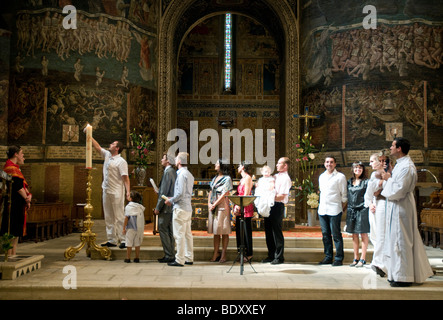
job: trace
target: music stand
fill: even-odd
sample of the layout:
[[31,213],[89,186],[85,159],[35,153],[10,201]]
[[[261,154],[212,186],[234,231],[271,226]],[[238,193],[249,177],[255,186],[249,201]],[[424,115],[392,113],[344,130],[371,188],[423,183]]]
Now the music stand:
[[[245,253],[246,249],[244,235],[245,237],[245,230],[246,226],[244,220],[244,207],[252,203],[256,198],[256,196],[243,196],[233,195],[231,196],[227,196],[230,201],[236,205],[240,206],[240,226],[236,226],[240,228],[240,248],[239,253],[228,272],[229,273],[236,261],[236,260],[240,258],[240,274],[243,275],[244,265],[244,261]],[[256,272],[251,263],[250,259],[247,259],[252,269]]]

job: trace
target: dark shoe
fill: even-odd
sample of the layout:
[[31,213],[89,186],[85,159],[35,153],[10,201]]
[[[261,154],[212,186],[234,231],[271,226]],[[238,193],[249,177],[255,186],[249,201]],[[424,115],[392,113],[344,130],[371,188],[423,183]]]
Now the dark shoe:
[[169,266],[173,266],[182,267],[185,265],[180,264],[174,260],[173,262],[169,262],[168,265]]
[[357,265],[356,264],[356,268],[360,268],[364,266],[366,263],[367,262],[363,259],[360,259]]
[[275,259],[270,263],[273,265],[281,264],[285,261],[280,259],[279,259]]
[[410,282],[400,282],[392,281],[391,283],[390,281],[390,286],[393,287],[407,287],[412,286],[412,283]]
[[120,242],[119,248],[122,249],[126,248],[125,244],[123,241],[121,244]]
[[359,260],[358,259],[354,259],[352,263],[348,266],[353,267],[354,267],[358,264]]
[[185,265],[193,265],[193,262],[191,261],[185,261]]
[[269,263],[273,261],[275,259],[268,257],[264,259],[260,262],[265,263]]
[[103,247],[115,247],[118,245],[109,242],[109,241],[100,245]]
[[343,265],[342,261],[335,260],[332,264],[332,266],[342,266]]
[[386,273],[380,268],[376,266],[371,266],[371,267],[379,276],[383,278],[384,277],[386,276]]
[[124,259],[125,264],[126,263],[130,263],[131,262],[130,259]]
[[330,259],[324,258],[323,260],[319,262],[319,265],[328,264],[332,264],[332,260]]
[[168,258],[164,257],[159,259],[158,258],[158,262],[163,263],[167,263],[175,261],[175,259],[173,258]]
[[135,263],[139,263],[139,258],[136,258],[132,261]]

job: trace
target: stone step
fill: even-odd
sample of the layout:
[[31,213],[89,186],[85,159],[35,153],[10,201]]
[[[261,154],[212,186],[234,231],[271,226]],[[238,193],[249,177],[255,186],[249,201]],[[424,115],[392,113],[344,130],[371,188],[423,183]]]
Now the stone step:
[[[284,254],[285,258],[285,262],[296,263],[317,263],[324,258],[323,248],[285,248]],[[140,254],[140,260],[156,260],[164,256],[163,251],[161,247],[148,246],[150,247],[141,247]],[[207,263],[212,258],[213,250],[211,247],[194,247],[194,261],[198,262],[202,261]],[[127,249],[111,248],[111,260],[124,260],[126,257]],[[260,261],[267,257],[267,249],[262,247],[253,247],[254,254],[253,259],[254,262]],[[232,263],[238,256],[237,248],[230,247],[229,246],[227,254],[227,263]],[[353,249],[344,249],[345,253],[344,264],[351,263],[353,259]],[[99,252],[91,251],[91,259],[101,259]],[[372,259],[373,249],[368,249],[366,258],[369,263]],[[131,260],[135,257],[135,253],[133,249],[131,256]]]
[[[305,237],[306,238],[296,237],[285,237],[285,248],[323,248],[323,243],[321,238]],[[204,247],[213,248],[213,236],[193,236],[194,243],[194,247]],[[161,241],[159,235],[155,236],[145,236],[141,247],[161,246]],[[266,241],[265,237],[253,237],[253,244],[254,248],[262,247],[265,248],[266,246]],[[344,243],[344,248],[353,248],[352,239],[344,237],[343,239]],[[229,241],[228,247],[236,248],[236,236],[230,236]]]
[[[322,238],[285,238],[285,261],[296,263],[317,263],[324,258]],[[159,236],[145,236],[140,252],[140,260],[156,260],[164,255]],[[213,252],[213,237],[193,237],[194,241],[194,261],[208,261],[212,258]],[[267,257],[266,239],[262,237],[257,237],[253,239],[254,261],[260,261]],[[238,255],[235,237],[230,237],[228,248],[227,258],[228,262],[232,262]],[[345,263],[351,263],[353,259],[352,239],[348,238],[344,238]],[[111,259],[116,260],[125,260],[127,249],[121,249],[117,248],[111,248]],[[367,254],[367,260],[371,262],[373,251],[372,247],[370,244]],[[101,259],[100,254],[92,250],[91,255],[91,259]],[[134,249],[130,258],[133,258],[135,254]]]

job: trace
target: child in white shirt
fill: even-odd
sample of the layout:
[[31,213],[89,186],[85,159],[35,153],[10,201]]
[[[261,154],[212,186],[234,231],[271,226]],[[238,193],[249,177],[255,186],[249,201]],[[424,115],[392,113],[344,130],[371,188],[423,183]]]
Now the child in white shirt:
[[139,261],[140,247],[143,240],[144,232],[144,223],[145,225],[144,212],[145,208],[142,204],[142,197],[138,191],[132,190],[130,193],[130,202],[126,205],[125,210],[125,219],[123,229],[123,233],[126,237],[127,257],[123,262],[129,263],[132,250],[132,247],[135,247],[135,257],[134,262],[138,263]]

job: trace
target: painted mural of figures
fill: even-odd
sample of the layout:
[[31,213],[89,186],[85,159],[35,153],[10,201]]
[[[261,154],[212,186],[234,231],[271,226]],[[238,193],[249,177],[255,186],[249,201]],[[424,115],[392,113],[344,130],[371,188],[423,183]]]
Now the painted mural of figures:
[[119,16],[126,18],[127,16],[127,10],[130,6],[130,4],[126,4],[124,0],[116,0],[116,8]]
[[351,47],[351,53],[350,58],[346,60],[346,61],[342,66],[341,71],[344,71],[346,68],[348,73],[349,75],[349,70],[350,68],[354,68],[359,64],[360,60],[359,55],[360,47],[360,43],[359,41],[355,41]]
[[407,71],[408,67],[406,59],[406,54],[402,52],[400,54],[399,52],[399,57],[397,65],[398,71],[400,77],[405,77],[409,74],[408,73]]
[[72,51],[76,52],[81,55],[87,52],[93,52],[100,58],[106,58],[110,55],[119,61],[127,61],[131,48],[131,43],[132,37],[129,23],[119,20],[116,22],[109,20],[107,16],[89,17],[84,15],[80,12],[77,13],[77,29],[73,29],[68,32],[62,27],[63,15],[56,12],[46,11],[45,13],[25,14],[19,14],[16,21],[17,29],[17,49],[29,55],[33,53],[37,48],[43,52],[50,52],[53,48],[62,60],[66,59]]
[[[429,69],[439,69],[443,64],[443,45],[442,40],[443,26],[429,25],[424,22],[417,22],[413,24],[389,25],[381,24],[376,30],[366,30],[362,28],[351,28],[344,31],[342,27],[334,32],[333,27],[329,27],[307,39],[303,47],[304,54],[307,62],[305,80],[311,84],[319,83],[321,77],[316,76],[318,70],[324,71],[331,64],[333,74],[347,73],[349,75],[355,75],[360,68],[356,68],[368,58],[370,62],[370,72],[394,73],[398,72],[405,76],[408,65],[412,65]],[[324,52],[314,45],[316,39],[323,39],[326,29],[329,33],[328,40],[321,49],[329,47],[328,59],[321,59]],[[311,63],[315,61],[319,65]]]
[[47,56],[43,56],[41,60],[42,69],[41,72],[43,76],[47,76],[48,74],[48,70],[49,60],[45,57]]
[[38,31],[39,33],[38,24],[38,20],[36,17],[32,17],[31,21],[30,32],[31,32],[30,37],[30,41],[28,45],[27,56],[30,56],[32,52],[32,57],[35,57],[36,40],[38,39]]
[[121,77],[121,83],[116,84],[117,87],[121,86],[122,87],[128,88],[129,82],[128,78],[129,72],[128,68],[125,66],[124,65]]
[[15,68],[17,72],[18,73],[22,73],[24,70],[24,65],[23,67],[22,63],[24,60],[25,59],[21,57],[20,54],[18,54],[15,60]]
[[75,72],[74,73],[74,78],[79,82],[81,81],[81,77],[83,70],[84,66],[81,64],[81,60],[79,57],[74,65]]
[[121,30],[119,37],[121,45],[121,48],[118,53],[117,60],[121,61],[122,62],[128,62],[128,58],[130,53],[132,37],[131,35],[131,31],[129,29],[129,24],[123,24]]
[[132,33],[137,41],[140,45],[141,46],[140,51],[140,59],[139,64],[140,70],[140,74],[144,80],[148,81],[153,79],[153,74],[151,69],[150,52],[150,45],[152,44],[152,40],[151,40],[146,36],[142,36],[136,32],[132,32]]
[[28,33],[26,32],[27,28],[27,15],[18,16],[16,20],[17,36],[17,48],[21,49],[22,51],[25,47],[25,44]]
[[105,70],[102,71],[104,72],[100,72],[100,68],[98,67],[96,67],[96,81],[95,85],[98,87],[102,82],[103,78],[105,74]]
[[369,76],[370,68],[371,67],[369,58],[367,58],[362,62],[360,63],[351,71],[348,70],[348,74],[353,76],[355,77],[359,77],[360,73],[362,75],[362,79],[364,80],[368,80]]
[[432,34],[434,42],[434,46],[435,50],[432,54],[432,58],[440,64],[440,65],[443,64],[443,54],[442,39],[443,27],[437,28],[437,27],[432,30],[433,34]]
[[414,60],[415,64],[419,65],[420,66],[424,66],[430,68],[435,69],[439,67],[439,64],[434,65],[434,64],[430,55],[428,51],[424,46],[423,40],[417,40],[415,45]]
[[61,124],[83,124],[87,122],[94,126],[98,136],[113,133],[120,137],[124,137],[125,132],[127,95],[120,90],[110,89],[105,88],[97,90],[95,86],[86,88],[82,83],[79,85],[62,86],[49,88],[48,100],[47,127],[53,134],[47,136],[48,142],[52,143],[56,143],[60,140]]
[[57,30],[57,34],[58,42],[56,42],[56,52],[62,61],[65,61],[69,56],[69,41],[66,41],[67,36],[67,32],[64,28],[62,24],[62,17],[60,17],[58,26]]
[[328,29],[324,29],[320,35],[319,39],[313,38],[308,39],[306,44],[304,44],[308,51],[315,51],[316,54],[311,55],[306,59],[306,63],[303,68],[306,68],[306,79],[308,83],[314,83],[319,82],[323,75],[323,71],[327,68],[326,65],[329,65],[328,67],[331,71],[331,77],[332,75],[332,68],[330,67],[330,63],[328,64],[327,42],[329,38],[329,33]]

